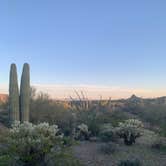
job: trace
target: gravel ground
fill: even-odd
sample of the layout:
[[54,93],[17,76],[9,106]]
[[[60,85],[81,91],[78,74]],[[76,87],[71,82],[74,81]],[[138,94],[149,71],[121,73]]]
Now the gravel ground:
[[143,166],[166,166],[166,153],[162,153],[157,151],[152,150],[151,145],[151,144],[153,140],[149,138],[147,136],[141,138],[137,140],[136,144],[132,146],[125,146],[122,141],[117,144],[117,150],[115,153],[108,155],[104,154],[100,151],[100,147],[105,143],[97,142],[87,142],[89,141],[84,142],[80,142],[79,145],[74,145],[73,150],[75,157],[79,159],[81,163],[85,166],[117,166],[120,160],[130,159],[133,158],[137,158],[141,161]]

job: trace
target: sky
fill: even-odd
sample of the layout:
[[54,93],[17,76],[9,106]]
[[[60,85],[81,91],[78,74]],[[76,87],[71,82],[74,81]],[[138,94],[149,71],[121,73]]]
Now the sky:
[[135,93],[141,96],[150,97],[166,95],[166,14],[166,0],[141,0],[137,1],[129,0],[51,0],[30,0],[26,1],[20,0],[0,0],[0,92],[6,93],[8,88],[8,82],[10,63],[16,63],[18,72],[19,79],[20,79],[22,67],[24,62],[29,62],[31,69],[31,84],[36,86],[39,89],[49,93],[54,97],[62,96],[68,96],[74,89],[87,91],[89,97],[95,98],[101,95],[105,97],[111,96],[116,98],[127,97],[133,93]]

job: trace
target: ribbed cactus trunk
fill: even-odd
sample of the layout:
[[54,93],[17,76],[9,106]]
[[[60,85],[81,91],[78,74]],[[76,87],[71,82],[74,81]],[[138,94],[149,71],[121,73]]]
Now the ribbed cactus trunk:
[[20,120],[19,115],[19,93],[18,84],[17,73],[17,69],[15,64],[11,64],[10,72],[9,85],[9,120],[10,124],[14,121],[18,120],[16,121],[19,121]]
[[30,97],[30,73],[29,64],[25,63],[23,67],[23,70],[21,79],[20,94],[20,116],[21,118],[20,117],[21,122],[28,121],[29,121],[29,113]]

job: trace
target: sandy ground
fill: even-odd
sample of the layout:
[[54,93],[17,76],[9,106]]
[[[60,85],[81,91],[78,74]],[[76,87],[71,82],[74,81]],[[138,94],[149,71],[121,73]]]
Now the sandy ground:
[[120,160],[130,159],[133,158],[137,158],[141,161],[143,166],[166,166],[166,153],[162,153],[151,148],[152,138],[150,141],[150,135],[148,139],[148,137],[143,137],[137,140],[136,144],[132,146],[127,146],[122,143],[124,142],[118,142],[117,146],[117,150],[115,153],[108,155],[102,153],[100,149],[100,147],[105,143],[97,142],[91,142],[85,141],[87,142],[81,142],[73,147],[73,150],[75,157],[79,159],[83,165],[88,166],[117,166]]

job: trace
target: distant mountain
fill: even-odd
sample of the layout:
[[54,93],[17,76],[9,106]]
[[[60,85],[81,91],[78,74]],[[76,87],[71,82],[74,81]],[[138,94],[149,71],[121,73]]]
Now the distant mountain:
[[131,97],[123,101],[126,101],[124,102],[138,103],[142,103],[146,104],[144,103],[154,104],[158,104],[165,105],[166,103],[166,96],[154,98],[145,98],[137,97],[136,95],[132,95]]
[[133,94],[130,98],[127,99],[128,101],[133,102],[142,102],[143,99],[141,97],[137,97],[137,96]]
[[0,94],[0,103],[3,103],[7,101],[8,97],[8,95],[6,94]]
[[135,108],[140,108],[140,107],[144,108],[144,107],[148,108],[150,106],[154,106],[154,107],[158,106],[165,107],[166,109],[166,96],[155,98],[142,98],[137,96],[133,94],[130,98],[126,99],[116,100],[112,100],[111,103],[111,109],[114,110],[135,110]]

